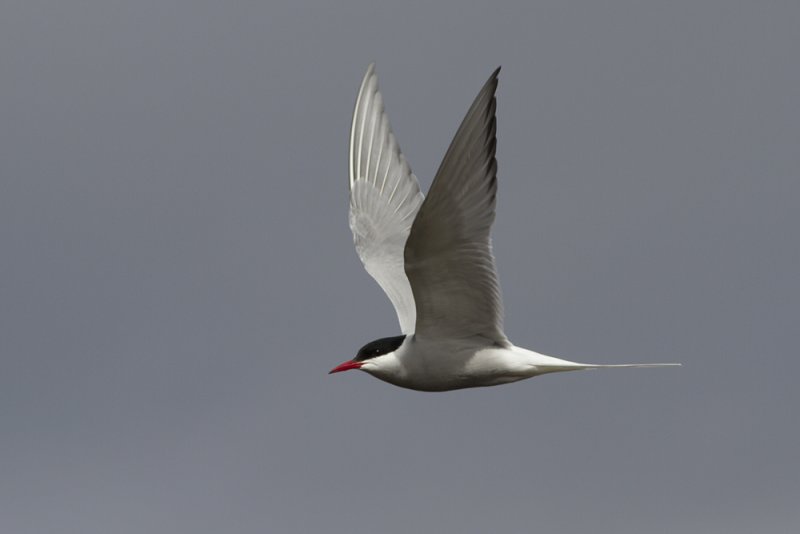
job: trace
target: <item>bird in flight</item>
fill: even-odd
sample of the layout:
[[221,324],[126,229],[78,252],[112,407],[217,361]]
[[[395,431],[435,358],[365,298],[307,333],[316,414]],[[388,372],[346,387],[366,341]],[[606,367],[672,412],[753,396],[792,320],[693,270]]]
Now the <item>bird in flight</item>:
[[349,222],[357,252],[367,272],[376,280],[394,305],[403,335],[378,339],[363,346],[354,358],[335,367],[330,374],[357,368],[393,385],[420,391],[440,391],[505,384],[548,373],[601,368],[677,366],[681,364],[632,364],[610,365],[578,363],[551,357],[513,345],[504,334],[501,294],[491,247],[490,230],[495,217],[496,191],[496,98],[499,68],[494,71],[476,97],[454,137],[425,198],[391,130],[373,64],[368,67],[357,96],[350,134],[349,180],[350,194]]

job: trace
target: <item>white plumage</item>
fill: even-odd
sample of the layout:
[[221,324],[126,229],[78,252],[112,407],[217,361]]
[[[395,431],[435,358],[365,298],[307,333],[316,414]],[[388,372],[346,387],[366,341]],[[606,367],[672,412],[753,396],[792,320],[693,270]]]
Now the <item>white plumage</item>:
[[403,336],[379,339],[364,346],[356,357],[334,368],[331,373],[358,368],[390,383],[411,389],[437,391],[502,384],[552,372],[612,367],[661,367],[681,364],[634,364],[612,365],[586,364],[557,359],[515,346],[504,335],[502,299],[491,248],[490,231],[495,216],[496,192],[496,92],[499,68],[492,74],[475,99],[445,155],[426,199],[389,126],[373,63],[366,72],[357,97],[350,136],[350,223],[356,250],[368,273],[376,280],[392,302],[397,314]]

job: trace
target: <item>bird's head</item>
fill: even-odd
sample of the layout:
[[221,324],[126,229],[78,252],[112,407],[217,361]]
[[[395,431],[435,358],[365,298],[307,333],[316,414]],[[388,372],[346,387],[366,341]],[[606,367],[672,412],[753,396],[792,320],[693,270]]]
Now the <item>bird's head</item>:
[[368,343],[361,348],[353,359],[342,363],[330,371],[329,374],[336,373],[353,369],[360,369],[369,373],[377,375],[390,370],[397,366],[398,359],[394,353],[403,343],[406,336],[391,337],[383,338]]

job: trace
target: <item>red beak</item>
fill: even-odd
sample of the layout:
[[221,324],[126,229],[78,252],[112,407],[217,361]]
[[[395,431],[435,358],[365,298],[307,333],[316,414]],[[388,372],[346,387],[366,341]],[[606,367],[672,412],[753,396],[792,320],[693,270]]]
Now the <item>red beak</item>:
[[362,362],[353,361],[347,361],[339,365],[332,369],[329,373],[330,374],[336,373],[353,369],[358,369],[362,366]]

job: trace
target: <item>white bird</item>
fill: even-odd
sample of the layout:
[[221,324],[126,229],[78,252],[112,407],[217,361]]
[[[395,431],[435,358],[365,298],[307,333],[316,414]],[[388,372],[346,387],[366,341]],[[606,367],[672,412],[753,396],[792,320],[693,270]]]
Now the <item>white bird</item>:
[[330,370],[330,374],[357,368],[396,386],[423,391],[439,391],[504,384],[548,373],[601,368],[674,366],[679,364],[639,364],[605,365],[578,363],[551,357],[513,345],[504,334],[501,294],[491,248],[490,231],[495,215],[496,193],[496,92],[499,68],[488,79],[471,106],[448,149],[426,197],[421,192],[417,181],[391,132],[373,63],[365,74],[356,101],[350,136],[350,206],[349,221],[357,252],[365,268],[386,293],[395,308],[403,335],[378,339],[363,346],[355,357]]

